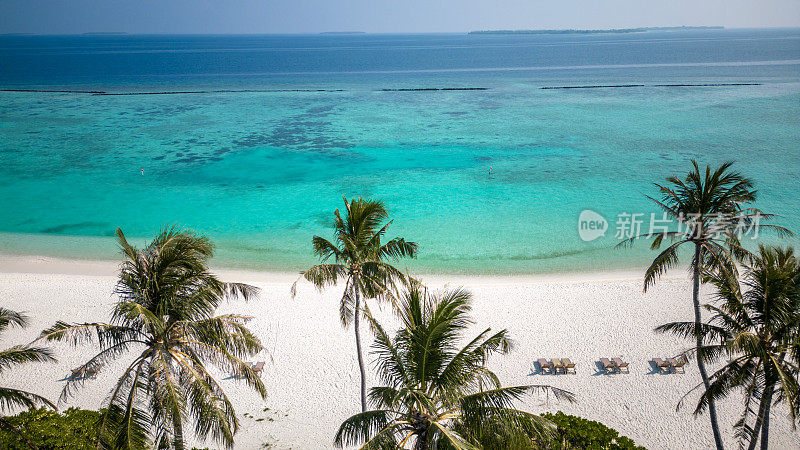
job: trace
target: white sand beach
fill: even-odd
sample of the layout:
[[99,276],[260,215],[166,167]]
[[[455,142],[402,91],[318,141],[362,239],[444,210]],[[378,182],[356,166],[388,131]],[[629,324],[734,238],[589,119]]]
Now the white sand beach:
[[[672,356],[691,345],[688,341],[653,333],[653,328],[668,321],[691,320],[690,286],[686,272],[675,269],[646,294],[642,294],[641,272],[624,272],[515,277],[427,276],[423,280],[433,288],[464,286],[474,294],[474,317],[479,328],[508,329],[517,346],[512,353],[489,362],[504,384],[549,384],[575,393],[578,403],[542,403],[543,399],[531,398],[519,407],[533,412],[558,411],[600,421],[649,448],[692,449],[712,448],[713,442],[707,416],[692,417],[695,395],[680,412],[674,409],[679,399],[701,380],[695,366],[688,364],[685,374],[658,375],[649,363],[651,358]],[[270,448],[330,448],[339,423],[358,410],[358,377],[352,329],[344,329],[338,319],[339,288],[320,293],[301,282],[296,299],[290,298],[290,286],[297,275],[218,271],[223,280],[248,282],[262,288],[259,299],[246,303],[237,300],[224,305],[219,312],[236,312],[254,316],[251,327],[271,352],[258,358],[268,361],[263,376],[269,395],[266,402],[234,380],[223,381],[228,393],[233,398],[241,423],[235,448],[254,449],[270,443]],[[47,258],[0,256],[0,296],[3,307],[26,312],[32,317],[30,328],[13,330],[1,337],[5,346],[27,342],[56,321],[108,321],[115,278],[115,263],[66,261]],[[57,346],[58,363],[28,365],[3,375],[0,384],[28,389],[54,400],[59,396],[66,374],[89,357],[95,348],[74,349]],[[105,371],[59,407],[99,408],[123,366],[121,362]],[[792,429],[783,407],[775,408],[769,443],[775,449],[800,448],[800,434]],[[578,365],[576,375],[535,375],[532,362],[539,358],[568,357]],[[742,410],[741,400],[734,395],[719,406],[721,424],[729,446],[735,445],[731,428]],[[595,362],[601,357],[619,357],[630,362],[630,374],[601,375]],[[377,315],[388,324],[394,319],[386,307]],[[365,328],[365,344],[372,342]],[[211,441],[200,445],[214,447]]]

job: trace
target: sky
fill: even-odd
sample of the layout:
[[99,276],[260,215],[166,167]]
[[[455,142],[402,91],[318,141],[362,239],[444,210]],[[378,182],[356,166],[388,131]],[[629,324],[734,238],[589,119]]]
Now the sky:
[[0,33],[71,34],[94,32],[217,34],[310,33],[330,31],[359,31],[375,33],[432,32],[460,32],[483,29],[593,29],[649,26],[720,25],[727,27],[753,27],[800,26],[800,0],[191,0],[0,0]]

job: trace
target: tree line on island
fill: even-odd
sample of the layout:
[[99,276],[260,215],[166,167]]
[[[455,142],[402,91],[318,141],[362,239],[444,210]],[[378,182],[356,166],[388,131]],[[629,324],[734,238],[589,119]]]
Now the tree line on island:
[[[333,437],[335,445],[369,449],[402,448],[426,449],[563,448],[636,448],[632,441],[597,423],[559,413],[539,415],[517,409],[514,404],[525,396],[545,393],[569,403],[577,400],[572,393],[547,385],[504,386],[486,364],[488,356],[508,353],[512,348],[508,330],[485,330],[472,337],[466,333],[472,322],[470,293],[460,288],[433,293],[414,278],[394,266],[400,259],[417,257],[418,244],[401,238],[385,239],[391,222],[382,202],[360,198],[344,201],[344,213],[334,212],[334,241],[314,235],[311,245],[320,262],[300,275],[319,289],[335,285],[344,287],[339,309],[342,326],[353,326],[360,380],[360,411],[345,420]],[[81,390],[89,378],[122,357],[129,361],[99,412],[69,410],[60,417],[53,402],[32,392],[0,386],[0,412],[25,411],[13,416],[0,416],[0,444],[10,448],[61,448],[67,441],[72,448],[185,448],[187,432],[231,449],[240,422],[220,382],[208,371],[212,366],[244,383],[264,400],[268,394],[261,378],[245,360],[265,351],[262,341],[246,326],[251,317],[234,314],[215,315],[220,303],[229,298],[254,299],[259,291],[251,285],[221,282],[207,267],[214,248],[208,238],[171,226],[142,249],[130,245],[120,229],[116,232],[123,256],[115,291],[118,298],[108,323],[55,323],[31,343],[0,350],[0,374],[22,364],[55,362],[47,343],[97,347],[97,353],[67,377],[60,399],[62,403]],[[766,223],[772,216],[752,207],[757,194],[751,181],[724,164],[714,170],[694,162],[686,177],[671,177],[656,186],[660,197],[649,197],[668,216],[680,222],[679,229],[629,238],[621,247],[650,238],[652,249],[660,251],[645,273],[644,291],[680,262],[680,248],[691,247],[693,321],[664,324],[655,331],[693,339],[694,345],[684,354],[695,358],[702,380],[690,393],[700,391],[695,415],[708,412],[716,448],[724,448],[715,403],[733,392],[744,392],[743,411],[732,432],[742,447],[768,449],[772,407],[786,408],[794,426],[800,412],[800,263],[791,248],[761,245],[752,251],[741,242],[741,224],[790,236],[790,230]],[[371,351],[380,385],[367,389],[360,322],[366,321],[374,339]],[[393,335],[371,314],[370,302],[388,303],[401,325]],[[11,326],[26,326],[26,315],[0,308],[0,332]],[[713,286],[715,293],[711,304],[700,305],[700,284]],[[73,430],[70,440],[57,440],[52,435]],[[703,322],[701,309],[705,308],[712,317]],[[709,374],[707,364],[722,366]],[[79,425],[92,419],[92,427]],[[290,291],[295,297],[297,281]]]

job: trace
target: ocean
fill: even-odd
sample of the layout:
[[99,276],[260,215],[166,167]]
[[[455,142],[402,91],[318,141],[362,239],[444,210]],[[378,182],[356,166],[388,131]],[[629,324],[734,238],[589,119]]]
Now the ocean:
[[[117,260],[116,226],[140,244],[163,227],[176,223],[210,236],[218,246],[217,266],[276,271],[297,271],[314,263],[311,236],[331,237],[333,210],[342,206],[342,195],[383,199],[393,220],[388,234],[420,242],[419,259],[401,265],[422,272],[512,274],[640,268],[655,256],[645,245],[626,250],[613,248],[625,231],[624,217],[641,213],[643,232],[656,209],[644,196],[657,194],[652,184],[689,170],[691,158],[714,165],[731,160],[760,190],[756,206],[779,215],[775,222],[800,231],[800,29],[726,29],[583,35],[470,35],[466,34],[237,36],[0,36],[0,253]],[[606,232],[588,239],[579,232],[579,216],[588,209],[607,222]],[[766,235],[766,241],[797,245],[797,238],[779,241]]]

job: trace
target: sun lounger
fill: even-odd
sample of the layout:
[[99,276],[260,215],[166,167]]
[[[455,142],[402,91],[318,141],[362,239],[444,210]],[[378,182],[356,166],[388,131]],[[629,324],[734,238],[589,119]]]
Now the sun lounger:
[[680,369],[680,373],[685,373],[684,367],[687,362],[685,356],[680,356],[673,358],[667,358],[668,362],[672,367],[673,371],[677,373],[677,369]]
[[253,363],[249,363],[250,366],[252,370],[258,374],[262,374],[265,365],[265,361],[260,361]]
[[665,372],[668,373],[672,371],[672,365],[668,362],[666,362],[659,358],[653,358],[652,360],[654,364],[658,367],[659,371]]
[[72,378],[93,378],[97,375],[98,371],[96,368],[79,367],[71,370],[72,374]]
[[613,373],[616,369],[616,367],[609,359],[605,358],[600,358],[600,362],[603,367],[606,373]]
[[624,373],[629,373],[629,363],[625,362],[620,358],[616,357],[617,358],[612,358],[612,361],[616,367],[618,372],[622,373],[624,368]]
[[553,368],[552,364],[547,362],[547,360],[543,358],[539,358],[537,361],[540,367],[541,372],[543,373],[549,371]]
[[571,369],[572,373],[576,373],[575,366],[575,364],[568,358],[562,358],[561,361],[564,367],[565,373],[568,373]]
[[553,368],[555,373],[560,373],[558,372],[562,371],[566,374],[566,368],[564,364],[561,359],[555,358],[552,360]]

